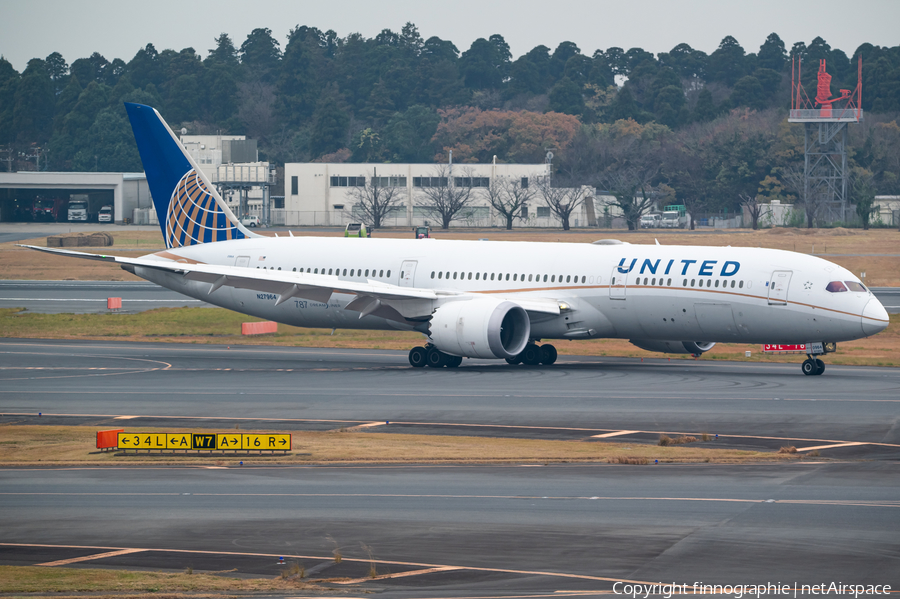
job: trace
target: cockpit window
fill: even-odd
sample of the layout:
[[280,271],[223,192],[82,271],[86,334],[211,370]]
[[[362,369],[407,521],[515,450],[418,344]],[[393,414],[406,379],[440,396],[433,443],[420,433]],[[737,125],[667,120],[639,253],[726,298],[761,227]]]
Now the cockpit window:
[[866,287],[860,283],[852,281],[844,281],[851,291],[858,292],[867,292]]
[[848,291],[848,290],[841,281],[831,281],[826,287],[826,291],[834,293],[837,292],[844,292]]

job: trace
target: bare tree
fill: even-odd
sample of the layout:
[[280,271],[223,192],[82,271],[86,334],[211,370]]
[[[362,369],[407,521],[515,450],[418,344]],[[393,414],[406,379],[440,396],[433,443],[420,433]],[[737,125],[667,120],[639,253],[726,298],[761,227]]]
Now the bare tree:
[[373,169],[371,176],[367,177],[357,177],[356,179],[364,178],[364,184],[351,187],[349,195],[354,200],[354,209],[363,215],[364,219],[376,229],[381,228],[383,220],[396,208],[405,195],[405,187],[392,186],[388,177],[377,177],[377,169]]
[[828,197],[827,191],[824,185],[808,181],[802,167],[795,165],[786,168],[781,171],[780,176],[786,187],[796,195],[799,203],[803,206],[807,222],[807,228],[814,228],[821,209],[827,201]]
[[606,201],[608,205],[618,207],[622,211],[629,230],[639,229],[640,218],[650,209],[654,201],[653,189],[651,182],[658,172],[659,166],[638,165],[640,166],[627,166],[602,173],[598,178],[601,184],[614,199]]
[[433,169],[431,177],[422,177],[429,180],[428,185],[422,184],[416,197],[421,203],[421,207],[441,220],[442,229],[448,229],[451,222],[460,211],[471,203],[474,198],[472,183],[472,169],[468,168],[461,169],[462,178],[458,176],[460,169],[454,170],[451,165],[439,165]]
[[486,193],[488,199],[492,207],[506,219],[506,229],[511,231],[514,219],[523,219],[522,210],[536,194],[535,188],[527,186],[527,179],[521,179],[514,177],[495,177],[491,181]]
[[275,86],[258,80],[239,83],[238,88],[238,118],[244,124],[247,133],[250,137],[261,140],[267,140],[269,136],[278,127],[278,121],[275,115]]
[[753,230],[758,230],[759,226],[759,221],[761,217],[770,213],[770,209],[767,204],[759,202],[758,197],[751,197],[746,194],[739,194],[739,199],[741,200],[741,204],[746,210],[751,219],[752,227]]
[[552,187],[550,177],[540,177],[537,182],[537,187],[540,195],[550,209],[562,222],[563,230],[570,231],[570,218],[572,214],[584,201],[589,194],[585,186],[567,187]]

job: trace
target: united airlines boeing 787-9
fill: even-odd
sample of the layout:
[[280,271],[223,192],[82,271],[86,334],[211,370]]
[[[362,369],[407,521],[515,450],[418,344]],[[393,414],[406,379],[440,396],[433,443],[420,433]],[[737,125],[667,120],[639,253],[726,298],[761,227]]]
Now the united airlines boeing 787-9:
[[888,313],[871,292],[849,270],[819,258],[794,252],[757,248],[637,245],[608,240],[593,244],[395,239],[350,240],[341,238],[260,236],[243,227],[156,110],[144,105],[126,104],[167,248],[137,259],[34,247],[57,254],[113,262],[138,276],[191,297],[246,314],[296,326],[419,331],[428,338],[426,344],[411,349],[408,360],[413,367],[459,367],[463,357],[504,359],[512,364],[548,365],[556,361],[557,349],[541,340],[607,338],[622,338],[647,351],[701,355],[717,342],[806,344],[808,356],[801,367],[805,375],[821,375],[825,364],[817,356],[834,350],[837,343],[874,335],[889,326]]

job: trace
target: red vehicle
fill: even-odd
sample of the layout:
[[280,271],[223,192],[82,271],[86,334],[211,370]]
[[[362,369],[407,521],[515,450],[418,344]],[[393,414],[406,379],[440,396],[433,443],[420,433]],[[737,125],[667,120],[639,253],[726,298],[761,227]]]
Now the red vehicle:
[[54,222],[58,221],[58,217],[61,207],[66,203],[66,199],[56,198],[50,198],[38,197],[34,199],[32,207],[32,217],[34,221],[49,221]]

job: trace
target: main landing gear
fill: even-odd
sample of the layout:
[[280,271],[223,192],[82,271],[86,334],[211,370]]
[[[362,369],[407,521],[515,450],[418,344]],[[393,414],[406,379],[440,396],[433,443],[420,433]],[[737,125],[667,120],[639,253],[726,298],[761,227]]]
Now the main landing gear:
[[444,353],[429,344],[424,347],[415,347],[410,350],[408,358],[411,366],[418,368],[427,366],[433,368],[456,368],[462,363],[462,356],[456,356]]
[[822,374],[825,369],[825,363],[820,359],[814,357],[813,355],[807,354],[807,359],[802,363],[801,368],[804,375],[813,376]]
[[513,365],[521,363],[530,366],[536,366],[540,364],[549,365],[553,364],[557,359],[558,353],[554,345],[546,344],[539,346],[533,343],[528,343],[522,352],[514,357],[505,359],[508,363]]

